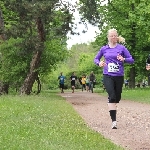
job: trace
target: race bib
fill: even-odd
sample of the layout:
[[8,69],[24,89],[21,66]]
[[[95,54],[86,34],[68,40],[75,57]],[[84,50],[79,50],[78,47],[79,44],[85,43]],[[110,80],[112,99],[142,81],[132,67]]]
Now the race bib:
[[108,72],[119,72],[119,65],[118,64],[110,63],[108,65]]
[[72,78],[72,80],[75,80],[75,78]]

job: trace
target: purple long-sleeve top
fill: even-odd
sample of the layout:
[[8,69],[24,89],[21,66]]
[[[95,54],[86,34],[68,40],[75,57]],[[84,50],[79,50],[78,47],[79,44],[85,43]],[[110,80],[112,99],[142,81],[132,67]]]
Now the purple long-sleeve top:
[[[124,63],[128,63],[130,64],[134,63],[134,59],[132,57],[130,53],[125,46],[121,45],[122,44],[117,44],[117,46],[113,48],[110,48],[109,45],[103,46],[99,51],[95,57],[94,59],[94,63],[97,65],[99,65],[100,61],[101,58],[104,57],[104,60],[106,64],[103,69],[103,74],[113,76],[124,76]],[[125,61],[123,62],[117,59],[117,55],[119,55],[119,54],[125,58]]]

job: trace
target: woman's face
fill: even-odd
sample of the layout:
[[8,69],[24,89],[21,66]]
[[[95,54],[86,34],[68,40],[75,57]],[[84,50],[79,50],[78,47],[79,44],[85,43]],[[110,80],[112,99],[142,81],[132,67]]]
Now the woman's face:
[[108,41],[111,43],[117,43],[118,39],[118,35],[116,31],[110,31],[108,34]]

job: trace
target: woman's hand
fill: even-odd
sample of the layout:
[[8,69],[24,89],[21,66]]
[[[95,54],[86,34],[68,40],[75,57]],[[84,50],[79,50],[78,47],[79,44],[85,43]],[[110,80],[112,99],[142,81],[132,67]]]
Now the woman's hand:
[[125,58],[119,54],[117,57],[118,60],[124,62],[125,60]]
[[103,61],[100,61],[99,66],[101,67],[103,67],[107,64]]

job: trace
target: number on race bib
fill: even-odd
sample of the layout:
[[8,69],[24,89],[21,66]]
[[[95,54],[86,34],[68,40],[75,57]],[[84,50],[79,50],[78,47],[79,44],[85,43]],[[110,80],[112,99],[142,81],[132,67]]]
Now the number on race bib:
[[110,63],[108,65],[108,72],[119,72],[119,65],[118,64]]

